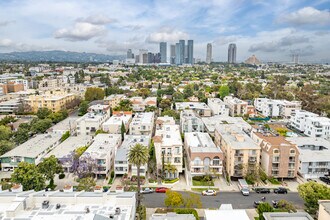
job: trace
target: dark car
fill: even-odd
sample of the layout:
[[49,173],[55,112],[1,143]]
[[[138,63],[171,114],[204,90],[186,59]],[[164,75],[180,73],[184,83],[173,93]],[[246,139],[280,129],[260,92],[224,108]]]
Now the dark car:
[[325,183],[328,184],[330,184],[330,180],[329,177],[320,177],[320,180]]
[[169,189],[165,187],[157,187],[155,191],[157,193],[166,193],[167,189],[168,191]]
[[259,204],[263,203],[263,201],[254,201],[254,207],[257,208]]
[[260,193],[270,193],[270,189],[266,188],[257,188],[256,187],[255,192]]
[[307,181],[310,182],[318,182],[314,179],[308,178]]
[[276,189],[274,189],[274,193],[279,194],[287,194],[288,192],[286,188],[280,187]]

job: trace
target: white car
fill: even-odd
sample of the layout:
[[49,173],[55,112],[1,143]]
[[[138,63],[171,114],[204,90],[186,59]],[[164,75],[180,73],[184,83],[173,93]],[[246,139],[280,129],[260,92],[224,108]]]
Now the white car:
[[209,190],[204,190],[202,193],[203,196],[216,196],[217,192],[215,190],[207,189]]
[[249,196],[249,192],[250,192],[248,188],[243,188],[242,187],[241,192],[244,196]]

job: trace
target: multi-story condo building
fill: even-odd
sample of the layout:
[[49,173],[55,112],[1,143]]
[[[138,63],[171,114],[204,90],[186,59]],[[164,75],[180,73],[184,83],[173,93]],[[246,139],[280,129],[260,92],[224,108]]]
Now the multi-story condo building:
[[184,110],[180,112],[180,125],[181,133],[190,132],[204,132],[204,124],[201,118],[195,111],[191,110]]
[[136,113],[131,122],[129,128],[129,134],[134,135],[152,135],[154,126],[154,112],[145,112],[143,113]]
[[[157,165],[157,170],[162,169],[165,174],[166,178],[177,178],[182,171],[183,157],[183,153],[182,151],[183,145],[180,132],[179,125],[167,124],[165,123],[158,127],[158,128],[153,139],[154,143]],[[163,168],[169,164],[175,167],[175,171],[169,171]]]
[[48,152],[56,147],[60,142],[62,135],[58,134],[40,134],[30,139],[24,143],[14,148],[8,152],[0,156],[1,163],[1,167],[2,171],[7,171],[12,170],[17,167],[19,162],[26,162],[34,164],[39,164]]
[[146,106],[158,107],[157,106],[157,97],[148,97],[145,99],[144,99],[141,97],[132,97],[131,99],[130,97],[131,104],[132,102],[132,107],[134,112],[141,112],[145,111]]
[[301,110],[297,110],[294,116],[290,118],[290,125],[296,129],[302,132],[306,135],[310,137],[314,137],[318,138],[320,137],[325,139],[330,140],[330,119],[326,117],[321,117],[318,115],[307,111]]
[[119,134],[98,134],[98,135],[94,137],[94,141],[93,142],[84,153],[83,153],[80,158],[80,162],[81,161],[87,158],[85,157],[90,157],[95,161],[96,165],[95,170],[94,172],[97,178],[102,177],[106,177],[108,176],[111,169],[113,167],[115,155],[117,151],[117,150],[121,144],[121,135]]
[[18,99],[10,99],[10,100],[2,102],[0,102],[0,114],[12,114],[16,112],[17,112],[17,111],[19,107],[20,103]]
[[247,110],[248,102],[241,100],[235,97],[230,96],[226,96],[224,99],[224,103],[228,105],[229,109],[229,115],[232,116],[242,115],[247,114]]
[[[116,177],[118,175],[128,174],[130,176],[136,176],[137,174],[137,168],[136,166],[129,163],[127,156],[130,149],[137,144],[141,144],[141,145],[149,147],[151,139],[152,138],[148,135],[125,135],[125,136],[124,140],[122,144],[118,149],[115,158],[114,169]],[[145,176],[148,168],[146,163],[140,167],[140,174],[141,176]]]
[[254,105],[257,110],[258,111],[262,114],[267,117],[280,117],[289,118],[294,114],[296,110],[301,110],[301,102],[299,101],[276,100],[274,100],[266,98],[256,98],[254,101]]
[[244,176],[248,172],[252,172],[256,170],[259,164],[260,156],[260,147],[240,128],[234,124],[217,124],[215,131],[215,142],[216,146],[221,148],[221,149],[224,154],[224,167],[228,176],[234,178],[240,178]]
[[254,141],[258,143],[261,149],[261,167],[269,177],[270,176],[277,178],[296,178],[298,169],[299,161],[298,162],[299,153],[297,145],[289,142],[282,136],[277,136],[273,134],[264,132],[252,132],[251,136]]
[[33,112],[37,112],[39,108],[47,108],[51,110],[53,112],[58,112],[58,111],[66,109],[67,104],[75,99],[76,97],[75,95],[71,93],[67,93],[61,90],[56,90],[58,91],[47,91],[42,95],[31,95],[27,98],[24,100],[26,104],[28,104]]
[[236,44],[232,43],[230,45],[229,43],[228,52],[228,63],[236,63],[236,53],[237,51]]
[[156,125],[156,130],[160,129],[161,128],[163,124],[171,125],[175,125],[176,124],[174,118],[172,117],[166,116],[162,116],[164,117],[157,117],[157,119],[155,123]]
[[128,131],[129,125],[132,119],[132,112],[130,111],[126,112],[120,111],[116,112],[116,110],[111,117],[105,122],[104,122],[102,126],[102,130],[113,134],[120,134],[121,132],[121,127],[123,123],[127,132]]
[[110,115],[110,106],[108,105],[101,105],[100,104],[96,105],[90,106],[87,113],[76,121],[77,129],[77,135],[90,135],[94,134],[97,130],[101,129],[104,122],[109,119]]
[[209,106],[212,111],[212,115],[229,116],[229,107],[219,98],[208,98],[207,101],[208,106]]
[[202,102],[176,102],[175,105],[177,111],[191,109],[189,110],[194,110],[197,114],[203,117],[207,117],[211,116],[212,112],[209,106]]
[[248,132],[252,130],[252,126],[248,123],[241,117],[234,117],[226,116],[214,115],[216,116],[208,117],[202,117],[202,120],[204,124],[206,132],[210,134],[210,136],[214,137],[215,129],[218,124],[233,124],[242,129],[243,130]]
[[122,94],[113,94],[109,96],[104,98],[104,103],[105,105],[109,105],[112,109],[113,108],[119,105],[120,101],[126,99],[126,96]]
[[21,84],[23,84],[24,89],[22,90],[26,90],[29,89],[28,82],[28,80],[24,79],[16,78],[18,77],[8,76],[1,76],[0,79],[0,84],[5,83]]
[[38,89],[41,90],[45,91],[49,90],[53,90],[57,88],[59,88],[60,84],[60,83],[59,79],[55,78],[45,78],[40,81],[39,80]]
[[330,166],[330,142],[322,138],[302,137],[289,137],[291,138],[286,138],[286,140],[298,146],[299,154],[299,166],[298,170],[299,174],[306,178],[318,178],[329,174]]
[[8,83],[0,83],[0,88],[1,86],[4,94],[10,93],[13,93],[21,91],[25,90],[24,89],[24,85],[20,83],[10,82],[6,82]]
[[117,191],[116,193],[102,192],[102,188],[98,186],[94,188],[94,192],[88,192],[82,191],[78,192],[74,192],[72,186],[67,185],[60,191],[47,191],[43,190],[38,192],[31,190],[23,192],[21,185],[14,185],[9,193],[9,190],[0,191],[0,215],[6,219],[47,219],[51,220],[58,219],[79,219],[83,220],[94,219],[94,220],[109,219],[134,220],[136,217],[136,193],[132,192],[121,192]]
[[222,169],[223,153],[220,148],[215,145],[212,140],[209,134],[200,132],[191,132],[185,133],[184,144],[185,149],[187,156],[188,164],[190,172],[192,176],[203,175],[209,174],[214,176],[222,174]]
[[210,43],[208,43],[207,46],[206,59],[206,63],[209,64],[212,62],[212,44]]

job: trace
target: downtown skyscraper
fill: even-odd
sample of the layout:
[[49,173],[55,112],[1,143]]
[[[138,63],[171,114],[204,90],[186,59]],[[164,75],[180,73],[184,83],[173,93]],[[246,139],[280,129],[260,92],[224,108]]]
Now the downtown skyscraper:
[[188,48],[187,53],[188,51],[187,59],[188,57],[187,63],[189,64],[193,64],[193,40],[188,40]]
[[208,43],[207,46],[206,61],[207,64],[210,64],[212,61],[212,44],[210,43]]
[[231,43],[230,45],[229,43],[228,52],[228,63],[236,63],[236,50],[237,52],[236,44]]
[[175,64],[176,62],[175,57],[176,59],[176,45],[170,45],[170,64]]
[[161,61],[159,62],[163,63],[167,63],[167,43],[165,42],[160,42],[160,53]]

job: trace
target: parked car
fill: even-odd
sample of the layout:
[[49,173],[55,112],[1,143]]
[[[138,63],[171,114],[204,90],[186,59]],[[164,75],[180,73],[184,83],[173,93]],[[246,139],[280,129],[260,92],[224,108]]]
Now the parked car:
[[314,179],[308,178],[307,181],[310,182],[318,182]]
[[330,184],[330,180],[329,177],[320,177],[320,180],[325,183],[328,184]]
[[203,196],[216,196],[216,194],[217,194],[215,190],[207,189],[209,190],[204,190],[202,193]]
[[254,207],[257,208],[259,204],[263,203],[263,201],[254,201]]
[[249,192],[250,192],[248,188],[243,188],[242,187],[241,192],[244,196],[249,196]]
[[266,188],[255,188],[255,192],[258,193],[270,193],[270,189]]
[[280,187],[276,189],[274,189],[274,193],[279,194],[287,194],[288,192],[286,188]]
[[143,194],[147,194],[152,193],[155,191],[153,189],[149,188],[145,188],[141,190],[140,193]]
[[168,191],[169,189],[165,187],[157,187],[155,191],[157,193],[166,193],[167,189]]

